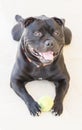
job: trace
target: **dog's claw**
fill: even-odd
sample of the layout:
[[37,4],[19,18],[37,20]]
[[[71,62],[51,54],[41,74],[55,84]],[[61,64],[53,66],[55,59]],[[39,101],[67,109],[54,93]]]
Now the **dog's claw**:
[[60,116],[61,115],[63,111],[63,107],[62,103],[58,103],[54,104],[54,105],[52,109],[52,113],[55,113],[55,116]]
[[28,103],[28,105],[27,105],[29,109],[31,115],[35,116],[39,116],[41,112],[41,108],[37,102],[33,100],[32,102]]

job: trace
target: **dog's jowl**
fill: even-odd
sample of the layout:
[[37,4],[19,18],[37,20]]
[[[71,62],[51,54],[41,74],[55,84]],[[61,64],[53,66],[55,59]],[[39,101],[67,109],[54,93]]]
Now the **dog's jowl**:
[[65,21],[64,19],[60,19],[56,17],[49,18],[45,16],[33,17],[31,17],[24,19],[20,16],[18,15],[17,14],[15,18],[18,23],[13,27],[12,32],[13,39],[17,41],[20,41],[20,45],[17,54],[16,61],[13,68],[10,81],[10,84],[13,89],[23,100],[27,106],[31,114],[35,116],[38,115],[41,111],[39,104],[38,104],[28,92],[25,88],[25,84],[31,81],[41,79],[39,78],[43,79],[48,80],[52,82],[56,85],[56,96],[54,100],[55,104],[52,108],[53,113],[55,113],[55,115],[61,115],[63,111],[63,101],[66,94],[68,90],[69,86],[69,82],[70,78],[65,65],[63,55],[63,49],[64,45],[70,44],[72,35],[70,29],[69,30],[66,26],[65,28]]

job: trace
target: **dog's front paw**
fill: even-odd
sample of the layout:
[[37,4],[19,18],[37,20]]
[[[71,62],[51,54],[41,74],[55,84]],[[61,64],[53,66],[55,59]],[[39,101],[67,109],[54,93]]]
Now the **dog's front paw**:
[[35,116],[39,116],[39,115],[41,112],[41,108],[37,102],[32,99],[30,102],[26,103],[26,105],[27,105],[31,115]]
[[63,104],[60,102],[55,102],[55,103],[52,109],[52,113],[55,113],[55,116],[59,115],[60,116],[62,114],[63,110]]

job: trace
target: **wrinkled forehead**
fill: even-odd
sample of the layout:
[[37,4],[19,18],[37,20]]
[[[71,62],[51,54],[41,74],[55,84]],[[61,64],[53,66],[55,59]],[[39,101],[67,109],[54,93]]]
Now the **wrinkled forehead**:
[[48,19],[41,19],[37,18],[33,23],[28,26],[28,29],[35,31],[33,30],[39,30],[43,28],[44,29],[50,29],[48,28],[54,29],[56,26],[55,21],[52,19],[46,18]]

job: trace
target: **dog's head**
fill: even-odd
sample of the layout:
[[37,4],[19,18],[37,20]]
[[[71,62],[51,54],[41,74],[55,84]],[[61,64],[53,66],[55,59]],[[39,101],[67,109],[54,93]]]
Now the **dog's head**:
[[64,21],[63,19],[55,18],[57,17],[49,18],[45,16],[35,17],[30,17],[26,19],[23,19],[21,16],[17,15],[15,16],[17,17],[15,17],[18,22],[18,24],[13,27],[12,32],[13,39],[17,41],[21,40],[21,43],[25,49],[26,53],[29,51],[31,54],[32,55],[37,58],[44,64],[49,64],[53,62],[59,55],[63,46],[64,46],[65,41],[64,30]]

